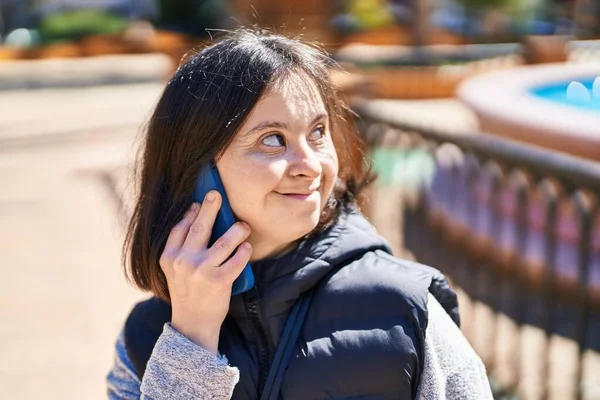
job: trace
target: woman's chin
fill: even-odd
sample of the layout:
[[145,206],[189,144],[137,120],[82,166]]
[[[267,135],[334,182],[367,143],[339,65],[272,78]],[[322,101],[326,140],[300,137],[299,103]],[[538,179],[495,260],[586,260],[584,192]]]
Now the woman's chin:
[[[250,223],[252,231],[256,233],[251,235],[250,240],[253,246],[257,251],[253,252],[252,259],[259,259],[267,257],[273,254],[288,251],[291,246],[316,228],[320,220],[320,208],[318,207],[309,212],[295,213],[291,215],[288,213],[283,213],[266,217],[261,222],[260,227]],[[261,241],[267,241],[268,245],[264,246],[260,243],[255,243],[256,240]],[[259,248],[267,251],[269,254],[262,254]],[[263,223],[268,221],[267,226]],[[269,247],[271,250],[265,250]]]
[[285,239],[287,242],[291,242],[300,239],[308,234],[316,228],[320,219],[320,213],[318,208],[312,212],[301,215],[296,215],[286,220],[274,220],[278,228],[274,233],[275,238]]

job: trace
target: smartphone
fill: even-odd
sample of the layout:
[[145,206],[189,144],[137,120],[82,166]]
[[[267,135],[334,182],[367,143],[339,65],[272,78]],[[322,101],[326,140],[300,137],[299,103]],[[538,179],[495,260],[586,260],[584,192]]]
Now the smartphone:
[[[213,245],[217,239],[221,237],[236,221],[215,163],[211,162],[202,168],[199,174],[194,192],[193,201],[202,203],[207,193],[212,190],[216,190],[222,195],[222,204],[215,221],[209,242],[209,246]],[[254,285],[254,276],[249,262],[244,269],[238,278],[233,282],[232,295],[243,293],[251,289]]]

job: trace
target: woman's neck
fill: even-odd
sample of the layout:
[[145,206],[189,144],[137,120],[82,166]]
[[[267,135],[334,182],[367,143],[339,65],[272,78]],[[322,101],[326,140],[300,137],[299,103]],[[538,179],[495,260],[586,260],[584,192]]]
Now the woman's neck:
[[299,245],[300,239],[295,241],[286,243],[278,244],[273,244],[273,241],[265,240],[256,240],[259,238],[251,238],[248,240],[252,246],[252,255],[250,261],[262,260],[263,259],[279,257],[292,251]]

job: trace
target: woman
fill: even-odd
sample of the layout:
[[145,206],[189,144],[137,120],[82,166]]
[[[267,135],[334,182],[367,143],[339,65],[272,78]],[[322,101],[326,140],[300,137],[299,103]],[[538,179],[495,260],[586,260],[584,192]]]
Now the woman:
[[[327,78],[334,65],[319,49],[288,38],[256,31],[240,30],[196,54],[178,69],[161,96],[146,132],[141,168],[140,193],[124,246],[124,266],[129,260],[129,277],[140,289],[153,292],[155,297],[134,307],[117,342],[115,363],[107,378],[109,396],[113,399],[258,399],[272,382],[269,377],[278,346],[288,338],[283,329],[295,305],[312,298],[277,393],[284,399],[358,398],[362,399],[457,398],[479,399],[492,398],[483,365],[459,331],[456,297],[441,274],[432,268],[394,258],[389,247],[357,209],[355,200],[370,176],[364,167],[362,147],[351,116]],[[223,199],[215,191],[209,193],[201,204],[190,204],[198,171],[214,159],[238,222],[212,246],[208,247],[212,226]],[[250,291],[232,296],[232,283],[250,260],[256,283]]]

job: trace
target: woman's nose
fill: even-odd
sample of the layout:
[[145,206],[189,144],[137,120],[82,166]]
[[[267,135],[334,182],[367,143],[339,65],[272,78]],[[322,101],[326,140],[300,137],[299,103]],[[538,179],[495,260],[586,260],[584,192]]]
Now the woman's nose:
[[290,164],[289,171],[292,176],[305,176],[313,179],[319,177],[322,171],[322,167],[318,156],[308,143],[304,142],[296,145],[290,155]]

